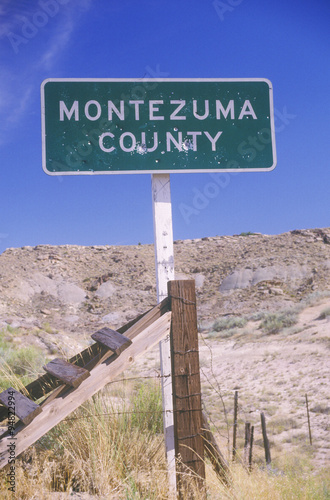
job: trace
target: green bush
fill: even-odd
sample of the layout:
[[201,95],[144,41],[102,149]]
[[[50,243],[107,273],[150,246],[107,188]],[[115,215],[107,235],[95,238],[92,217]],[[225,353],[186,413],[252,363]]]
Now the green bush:
[[41,350],[39,350],[32,346],[11,350],[6,357],[6,361],[16,375],[21,376],[29,375],[33,376],[39,372],[45,360],[44,356]]
[[260,311],[253,313],[249,315],[248,315],[247,319],[251,321],[259,321],[264,319],[269,313],[265,311]]
[[313,292],[305,297],[301,302],[302,307],[305,307],[316,304],[325,298],[330,297],[330,292],[329,290],[326,290],[322,291],[317,291]]
[[267,334],[272,334],[277,333],[283,329],[295,325],[297,322],[297,313],[291,310],[282,311],[277,313],[268,313],[265,317],[260,324],[260,328]]
[[213,323],[212,329],[217,332],[234,328],[242,328],[246,325],[247,321],[245,318],[239,317],[234,317],[236,316],[232,317],[224,317],[220,318]]
[[319,318],[320,319],[325,319],[330,316],[330,308],[327,308],[322,311],[321,312]]
[[5,388],[12,386],[16,388],[23,384],[25,385],[32,381],[40,372],[43,364],[45,364],[45,358],[42,350],[32,346],[24,347],[20,347],[12,342],[7,336],[9,331],[7,328],[6,331],[0,331],[0,387]]

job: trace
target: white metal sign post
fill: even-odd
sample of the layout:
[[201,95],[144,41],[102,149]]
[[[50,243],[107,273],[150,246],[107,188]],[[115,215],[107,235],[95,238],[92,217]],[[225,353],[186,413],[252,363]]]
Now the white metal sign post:
[[[172,217],[170,185],[170,174],[152,174],[152,196],[155,250],[156,278],[157,288],[157,301],[160,302],[167,296],[167,282],[174,279],[174,263],[173,240]],[[165,442],[168,466],[168,475],[170,490],[175,494],[176,488],[176,480],[175,457],[173,401],[170,344],[170,339],[168,338],[160,343],[160,353],[162,384],[164,426]]]

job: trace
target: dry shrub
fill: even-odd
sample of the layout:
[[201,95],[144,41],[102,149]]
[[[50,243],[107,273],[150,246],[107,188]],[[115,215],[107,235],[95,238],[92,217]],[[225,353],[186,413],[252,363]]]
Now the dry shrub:
[[264,469],[255,467],[250,474],[241,464],[231,464],[232,485],[228,488],[221,484],[211,469],[207,467],[207,482],[209,497],[213,500],[303,500],[324,500],[330,497],[330,486],[329,475],[325,471],[321,471],[317,474],[311,474],[298,468],[294,472]]

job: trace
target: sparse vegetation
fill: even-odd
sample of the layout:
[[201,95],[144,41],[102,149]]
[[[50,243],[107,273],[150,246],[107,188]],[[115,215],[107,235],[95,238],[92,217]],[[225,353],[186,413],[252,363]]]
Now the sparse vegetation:
[[260,324],[260,328],[267,334],[273,334],[277,333],[283,329],[283,328],[287,328],[292,326],[296,324],[298,319],[297,314],[294,310],[290,310],[281,311],[277,313],[270,313],[266,314],[264,318]]
[[53,333],[53,330],[50,324],[48,323],[50,322],[45,322],[43,325],[43,330],[48,333]]
[[323,310],[320,314],[319,319],[327,319],[325,318],[330,317],[330,308],[327,308]]
[[161,392],[159,386],[155,386],[155,384],[145,383],[138,388],[132,399],[132,427],[136,428],[141,432],[150,431],[152,434],[163,433],[163,426],[162,405]]
[[[42,350],[33,346],[21,347],[13,343],[12,340],[8,334],[8,329],[1,331],[0,334],[0,389],[3,390],[11,386],[15,387],[27,384],[33,380],[41,370],[42,367],[45,362],[45,356]],[[9,332],[13,334],[15,332]]]
[[14,327],[13,327],[9,324],[8,324],[5,329],[2,333],[8,333],[12,335],[12,336],[19,335],[20,332],[18,328]]
[[210,330],[207,335],[207,338],[212,338],[227,339],[237,335],[239,330],[243,328],[246,325],[247,321],[244,317],[222,317],[217,320],[210,326]]
[[279,434],[285,431],[299,428],[299,424],[296,419],[290,418],[277,417],[273,417],[269,422],[268,426],[272,433],[275,434]]
[[251,236],[256,235],[256,233],[248,231],[249,232],[242,232],[238,235],[241,236]]
[[15,374],[23,377],[27,377],[33,379],[40,370],[45,360],[43,352],[32,346],[27,346],[29,347],[24,347],[10,351],[7,356],[7,362],[12,368]]
[[269,313],[268,313],[265,311],[257,311],[247,316],[247,319],[251,321],[260,321],[266,317]]
[[216,320],[213,324],[212,329],[217,332],[218,332],[235,328],[242,328],[246,325],[247,321],[246,319],[242,317],[235,316],[233,317],[223,317]]
[[[42,438],[17,461],[16,472],[16,498],[33,499],[37,490],[39,498],[51,498],[54,491],[70,494],[87,492],[100,498],[133,499],[168,499],[167,468],[165,458],[161,421],[151,425],[147,421],[149,413],[154,407],[158,413],[160,397],[159,384],[137,384],[132,382],[130,389],[126,387],[120,399],[117,384],[102,391]],[[320,500],[329,498],[330,484],[326,471],[311,474],[311,465],[305,454],[282,454],[274,460],[270,469],[264,469],[262,465],[262,454],[257,451],[263,444],[259,437],[255,443],[257,456],[251,474],[240,464],[240,455],[237,463],[231,465],[232,480],[229,488],[220,483],[210,464],[206,460],[206,482],[208,498],[214,499],[271,500],[275,499]],[[278,419],[272,422],[279,430],[298,427],[296,422]],[[0,495],[4,500],[13,498],[7,488],[6,478],[3,474],[0,483]],[[304,445],[304,433],[298,433],[292,438],[298,447]],[[144,418],[140,419],[143,408],[147,412]],[[238,444],[244,444],[241,438]],[[116,394],[114,399],[113,388]]]
[[308,295],[302,300],[300,304],[301,304],[302,308],[309,306],[314,305],[318,303],[325,298],[330,297],[330,290],[322,290],[320,291],[318,290]]
[[315,406],[310,409],[311,412],[325,414],[330,415],[330,406],[326,404],[320,404]]

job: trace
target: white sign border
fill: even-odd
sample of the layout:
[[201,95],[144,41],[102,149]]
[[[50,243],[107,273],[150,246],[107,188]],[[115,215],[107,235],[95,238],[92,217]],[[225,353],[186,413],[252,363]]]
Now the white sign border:
[[[42,142],[42,168],[47,175],[54,176],[77,175],[92,175],[145,174],[160,174],[213,173],[222,173],[257,172],[269,172],[274,170],[277,164],[277,159],[275,139],[274,107],[273,102],[273,87],[271,81],[266,78],[48,78],[43,81],[41,85],[41,120]],[[270,116],[271,133],[273,157],[273,165],[269,168],[253,168],[221,169],[182,169],[178,170],[168,169],[142,170],[98,171],[77,171],[51,172],[46,167],[46,137],[45,114],[45,98],[44,87],[49,82],[134,82],[138,83],[149,82],[246,82],[263,82],[267,83],[269,90]]]

